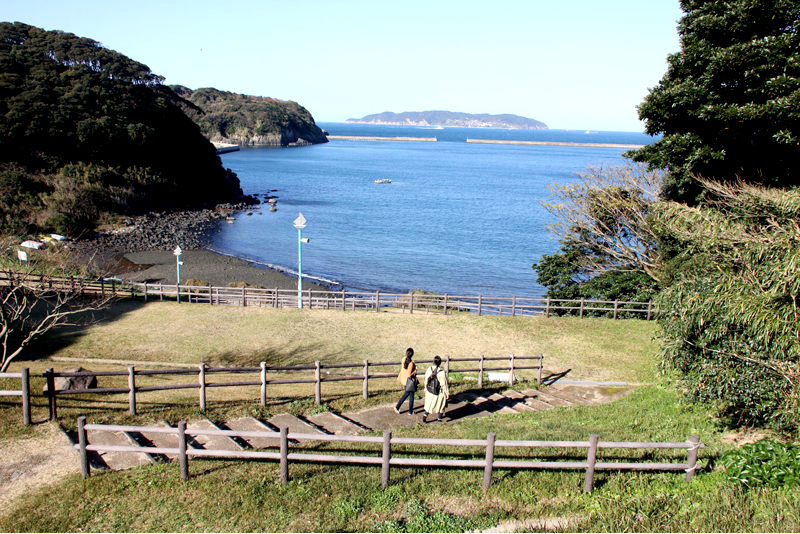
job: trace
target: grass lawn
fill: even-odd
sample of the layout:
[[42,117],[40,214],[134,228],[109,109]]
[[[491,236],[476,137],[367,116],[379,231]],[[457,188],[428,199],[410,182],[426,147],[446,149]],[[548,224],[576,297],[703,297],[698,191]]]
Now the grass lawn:
[[[380,486],[380,467],[290,464],[290,483],[282,488],[276,462],[190,461],[190,480],[180,483],[177,464],[158,465],[97,474],[84,481],[76,475],[49,489],[25,496],[13,511],[0,519],[0,531],[265,531],[448,532],[484,529],[505,521],[551,520],[556,530],[621,532],[748,531],[797,531],[800,527],[800,495],[792,489],[743,489],[728,482],[723,471],[713,469],[720,453],[730,447],[702,408],[680,405],[676,393],[657,386],[643,386],[632,394],[606,405],[554,409],[548,412],[490,416],[447,425],[447,437],[478,438],[493,430],[502,439],[583,439],[596,432],[604,439],[658,441],[684,438],[696,432],[708,446],[699,456],[703,467],[688,485],[681,473],[597,472],[594,493],[582,494],[583,471],[496,470],[492,486],[485,495],[481,489],[483,470],[393,468],[391,484],[386,490]],[[395,435],[434,437],[445,427],[415,427],[395,430]],[[686,452],[627,453],[657,461],[681,461]],[[536,450],[537,457],[565,456],[566,452]],[[609,454],[624,455],[625,451],[603,451],[603,457]],[[451,456],[454,451],[438,450],[440,456]],[[517,451],[520,456],[531,457],[532,451]],[[399,455],[416,452],[409,446]]]
[[496,317],[462,313],[450,315],[353,312],[334,310],[304,310],[261,308],[217,307],[166,302],[145,303],[125,301],[117,304],[102,316],[99,325],[80,329],[64,329],[50,336],[36,349],[53,356],[145,361],[241,365],[309,363],[318,360],[324,363],[358,363],[365,359],[372,361],[400,361],[407,347],[414,347],[417,359],[430,359],[435,355],[458,357],[484,356],[533,356],[543,352],[546,368],[558,372],[572,369],[568,378],[579,379],[649,382],[653,379],[653,360],[657,347],[653,339],[656,333],[656,323],[638,320]]
[[[0,520],[0,531],[372,531],[425,532],[485,529],[505,521],[544,521],[523,528],[571,531],[800,531],[800,498],[794,489],[750,489],[734,486],[715,465],[720,454],[732,447],[702,406],[686,406],[656,374],[656,325],[636,320],[482,317],[467,314],[445,315],[282,310],[130,302],[116,305],[97,325],[82,329],[62,329],[36,345],[37,354],[60,357],[238,365],[322,362],[399,361],[408,346],[414,347],[420,360],[443,354],[463,356],[545,355],[545,368],[573,379],[625,381],[644,385],[613,403],[463,420],[444,426],[418,426],[394,430],[396,436],[481,438],[494,431],[499,439],[585,440],[594,432],[607,441],[681,441],[696,433],[708,447],[700,453],[702,468],[688,485],[680,473],[597,472],[594,494],[583,494],[583,471],[496,470],[490,491],[482,493],[483,470],[393,468],[390,488],[381,488],[379,467],[291,464],[289,485],[280,487],[276,462],[192,460],[189,481],[181,483],[177,464],[146,466],[122,472],[97,473],[86,481],[75,475],[50,488],[25,495]],[[73,426],[76,415],[85,414],[93,422],[147,423],[204,417],[219,420],[241,415],[263,417],[282,411],[306,414],[313,409],[313,386],[269,387],[269,406],[258,406],[258,388],[215,388],[209,391],[209,409],[200,412],[195,391],[155,393],[141,399],[139,417],[127,416],[127,396],[101,395],[59,398],[59,412],[65,426]],[[389,379],[384,386],[370,383],[370,400],[360,399],[360,382],[324,383],[323,402],[336,412],[396,400],[397,386]],[[22,426],[18,398],[0,398],[0,440],[26,440],[38,430]],[[648,461],[682,461],[686,452],[640,452],[602,451],[618,459],[647,457]],[[565,451],[535,449],[500,453],[527,457],[566,457]],[[34,375],[50,365],[58,370],[72,364],[40,361],[16,362],[11,371],[27,365]],[[48,417],[45,398],[34,396],[34,422]],[[117,364],[80,363],[91,370],[121,369]],[[456,381],[453,390],[474,388],[474,382]],[[373,450],[363,445],[335,445],[337,449]],[[34,378],[31,391],[42,392],[43,378]],[[453,450],[433,449],[434,454],[452,458]],[[408,446],[396,454],[421,453]],[[0,388],[17,389],[0,380]],[[118,385],[111,379],[101,386]],[[308,445],[325,449],[334,445]]]

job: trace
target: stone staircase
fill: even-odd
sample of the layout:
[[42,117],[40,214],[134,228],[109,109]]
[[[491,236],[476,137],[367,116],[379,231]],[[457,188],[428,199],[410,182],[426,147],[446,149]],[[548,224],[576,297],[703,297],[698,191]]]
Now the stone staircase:
[[[455,421],[467,418],[487,416],[496,413],[509,414],[565,408],[577,405],[592,405],[610,401],[632,391],[632,387],[604,388],[571,385],[567,386],[550,386],[539,389],[496,391],[470,391],[451,396],[447,406],[444,421]],[[280,427],[287,426],[290,433],[355,435],[368,431],[379,431],[422,423],[423,402],[417,399],[413,416],[404,411],[396,415],[393,403],[344,414],[326,412],[305,417],[288,414],[276,415],[265,421],[250,417],[241,418],[217,424],[207,419],[187,423],[187,430],[279,431]],[[157,433],[112,432],[88,431],[88,443],[110,445],[135,445],[146,447],[178,448],[177,436]],[[189,448],[230,451],[253,449],[278,448],[278,438],[246,438],[205,435],[201,433],[190,438],[187,444]],[[141,465],[174,460],[172,455],[141,453],[101,452],[89,454],[92,468],[119,470]],[[70,434],[74,444],[78,436]],[[436,416],[430,415],[427,420],[433,421]],[[402,407],[407,411],[407,402]]]

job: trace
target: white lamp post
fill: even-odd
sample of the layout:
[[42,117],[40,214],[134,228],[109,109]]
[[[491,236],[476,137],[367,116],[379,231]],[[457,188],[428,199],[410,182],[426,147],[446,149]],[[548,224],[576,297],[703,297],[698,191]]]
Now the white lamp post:
[[298,229],[298,308],[303,309],[302,292],[302,242],[304,241],[302,237],[302,230],[305,226],[306,221],[301,212],[298,217],[294,222],[294,227]]
[[173,253],[176,257],[177,279],[177,285],[180,285],[180,266],[184,263],[180,261],[180,257],[182,253],[181,247],[177,246]]

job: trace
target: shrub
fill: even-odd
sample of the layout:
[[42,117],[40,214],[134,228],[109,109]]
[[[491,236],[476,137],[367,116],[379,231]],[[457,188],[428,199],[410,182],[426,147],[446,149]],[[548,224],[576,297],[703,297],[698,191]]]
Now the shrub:
[[725,466],[729,481],[749,487],[764,486],[776,488],[800,485],[800,443],[785,444],[777,441],[763,440],[755,443],[745,445],[741,449],[724,454],[720,462]]

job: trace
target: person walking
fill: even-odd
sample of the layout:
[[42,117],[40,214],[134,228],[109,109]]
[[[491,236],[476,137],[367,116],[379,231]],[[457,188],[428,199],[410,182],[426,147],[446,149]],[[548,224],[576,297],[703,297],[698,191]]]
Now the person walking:
[[422,423],[428,423],[427,418],[428,414],[437,413],[437,422],[442,422],[445,408],[449,395],[449,386],[446,372],[440,368],[442,359],[438,356],[434,356],[434,366],[427,369],[425,376],[425,394],[424,409]]
[[408,414],[412,416],[413,412],[414,399],[417,388],[417,381],[416,377],[417,371],[415,363],[412,360],[414,352],[412,348],[408,348],[404,359],[401,363],[401,368],[397,380],[404,386],[404,394],[397,403],[394,409],[395,413],[400,414],[400,408],[407,397],[409,400],[409,405]]

